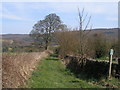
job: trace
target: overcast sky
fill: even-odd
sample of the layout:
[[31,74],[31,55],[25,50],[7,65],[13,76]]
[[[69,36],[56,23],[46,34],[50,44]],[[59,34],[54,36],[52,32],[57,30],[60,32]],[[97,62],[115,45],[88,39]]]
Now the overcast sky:
[[118,3],[116,2],[2,2],[2,8],[0,8],[0,20],[2,20],[2,33],[5,34],[27,34],[31,31],[34,24],[38,21],[42,19],[44,19],[45,16],[51,13],[55,13],[60,17],[64,24],[68,25],[68,27],[72,28],[76,28],[79,26],[78,23],[78,13],[77,8],[79,7],[81,11],[83,7],[84,9],[85,7],[85,14],[88,13],[88,16],[91,16],[91,23],[93,26],[93,28],[114,28],[118,27]]

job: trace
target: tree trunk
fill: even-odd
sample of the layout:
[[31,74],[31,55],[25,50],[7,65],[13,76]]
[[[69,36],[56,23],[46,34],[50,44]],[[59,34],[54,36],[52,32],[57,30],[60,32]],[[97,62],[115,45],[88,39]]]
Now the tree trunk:
[[45,50],[48,50],[48,41],[46,41],[45,46]]
[[45,48],[46,51],[48,49],[48,45],[46,43]]

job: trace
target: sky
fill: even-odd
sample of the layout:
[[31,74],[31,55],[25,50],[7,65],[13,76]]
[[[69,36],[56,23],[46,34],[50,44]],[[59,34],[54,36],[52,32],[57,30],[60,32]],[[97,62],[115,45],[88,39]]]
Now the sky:
[[[91,19],[90,26],[92,25],[93,28],[117,28],[118,26],[118,3],[116,2],[0,2],[2,3],[2,7],[0,7],[0,21],[3,21],[2,22],[2,27],[0,25],[0,28],[2,28],[2,32],[0,33],[5,34],[29,34],[32,29],[32,28],[37,22],[38,21],[44,19],[45,16],[52,13],[56,13],[61,19],[64,24],[65,24],[70,28],[77,28],[79,27],[78,16],[78,7],[80,10],[81,11],[84,7],[85,11],[84,13],[87,14],[88,12],[88,17],[91,16]],[[1,25],[1,22],[0,23]]]

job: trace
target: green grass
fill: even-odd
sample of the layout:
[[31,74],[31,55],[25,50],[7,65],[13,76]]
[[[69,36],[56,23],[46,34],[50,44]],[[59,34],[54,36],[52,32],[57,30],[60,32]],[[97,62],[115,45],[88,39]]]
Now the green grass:
[[103,58],[98,58],[95,60],[105,60],[109,61],[109,59]]
[[52,55],[47,58],[41,61],[37,68],[32,74],[31,78],[28,81],[27,87],[30,88],[100,88],[96,85],[95,85],[85,82],[87,81],[81,80],[75,77],[73,73],[72,74],[69,70],[68,71],[65,67],[57,57],[54,57],[57,55]]

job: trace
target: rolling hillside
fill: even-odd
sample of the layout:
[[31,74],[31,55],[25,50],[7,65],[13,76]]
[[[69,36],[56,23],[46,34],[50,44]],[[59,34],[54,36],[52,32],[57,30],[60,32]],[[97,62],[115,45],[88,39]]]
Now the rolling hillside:
[[30,45],[32,41],[33,41],[31,37],[29,37],[29,34],[6,34],[2,35],[2,41],[5,42],[9,43],[9,44],[14,42],[18,45],[22,46],[26,46]]
[[[0,35],[1,36],[2,36],[2,39],[0,39],[4,42],[12,43],[15,42],[18,44],[16,45],[25,46],[32,44],[30,43],[33,42],[32,38],[28,35],[30,34],[4,34],[2,35]],[[101,28],[103,29],[94,29],[88,34],[92,35],[97,33],[101,33],[105,35],[106,37],[106,39],[111,39],[109,38],[116,39],[118,38],[118,29],[116,28],[105,29]],[[77,33],[79,32],[77,31],[72,31]],[[87,32],[90,30],[85,31]]]

